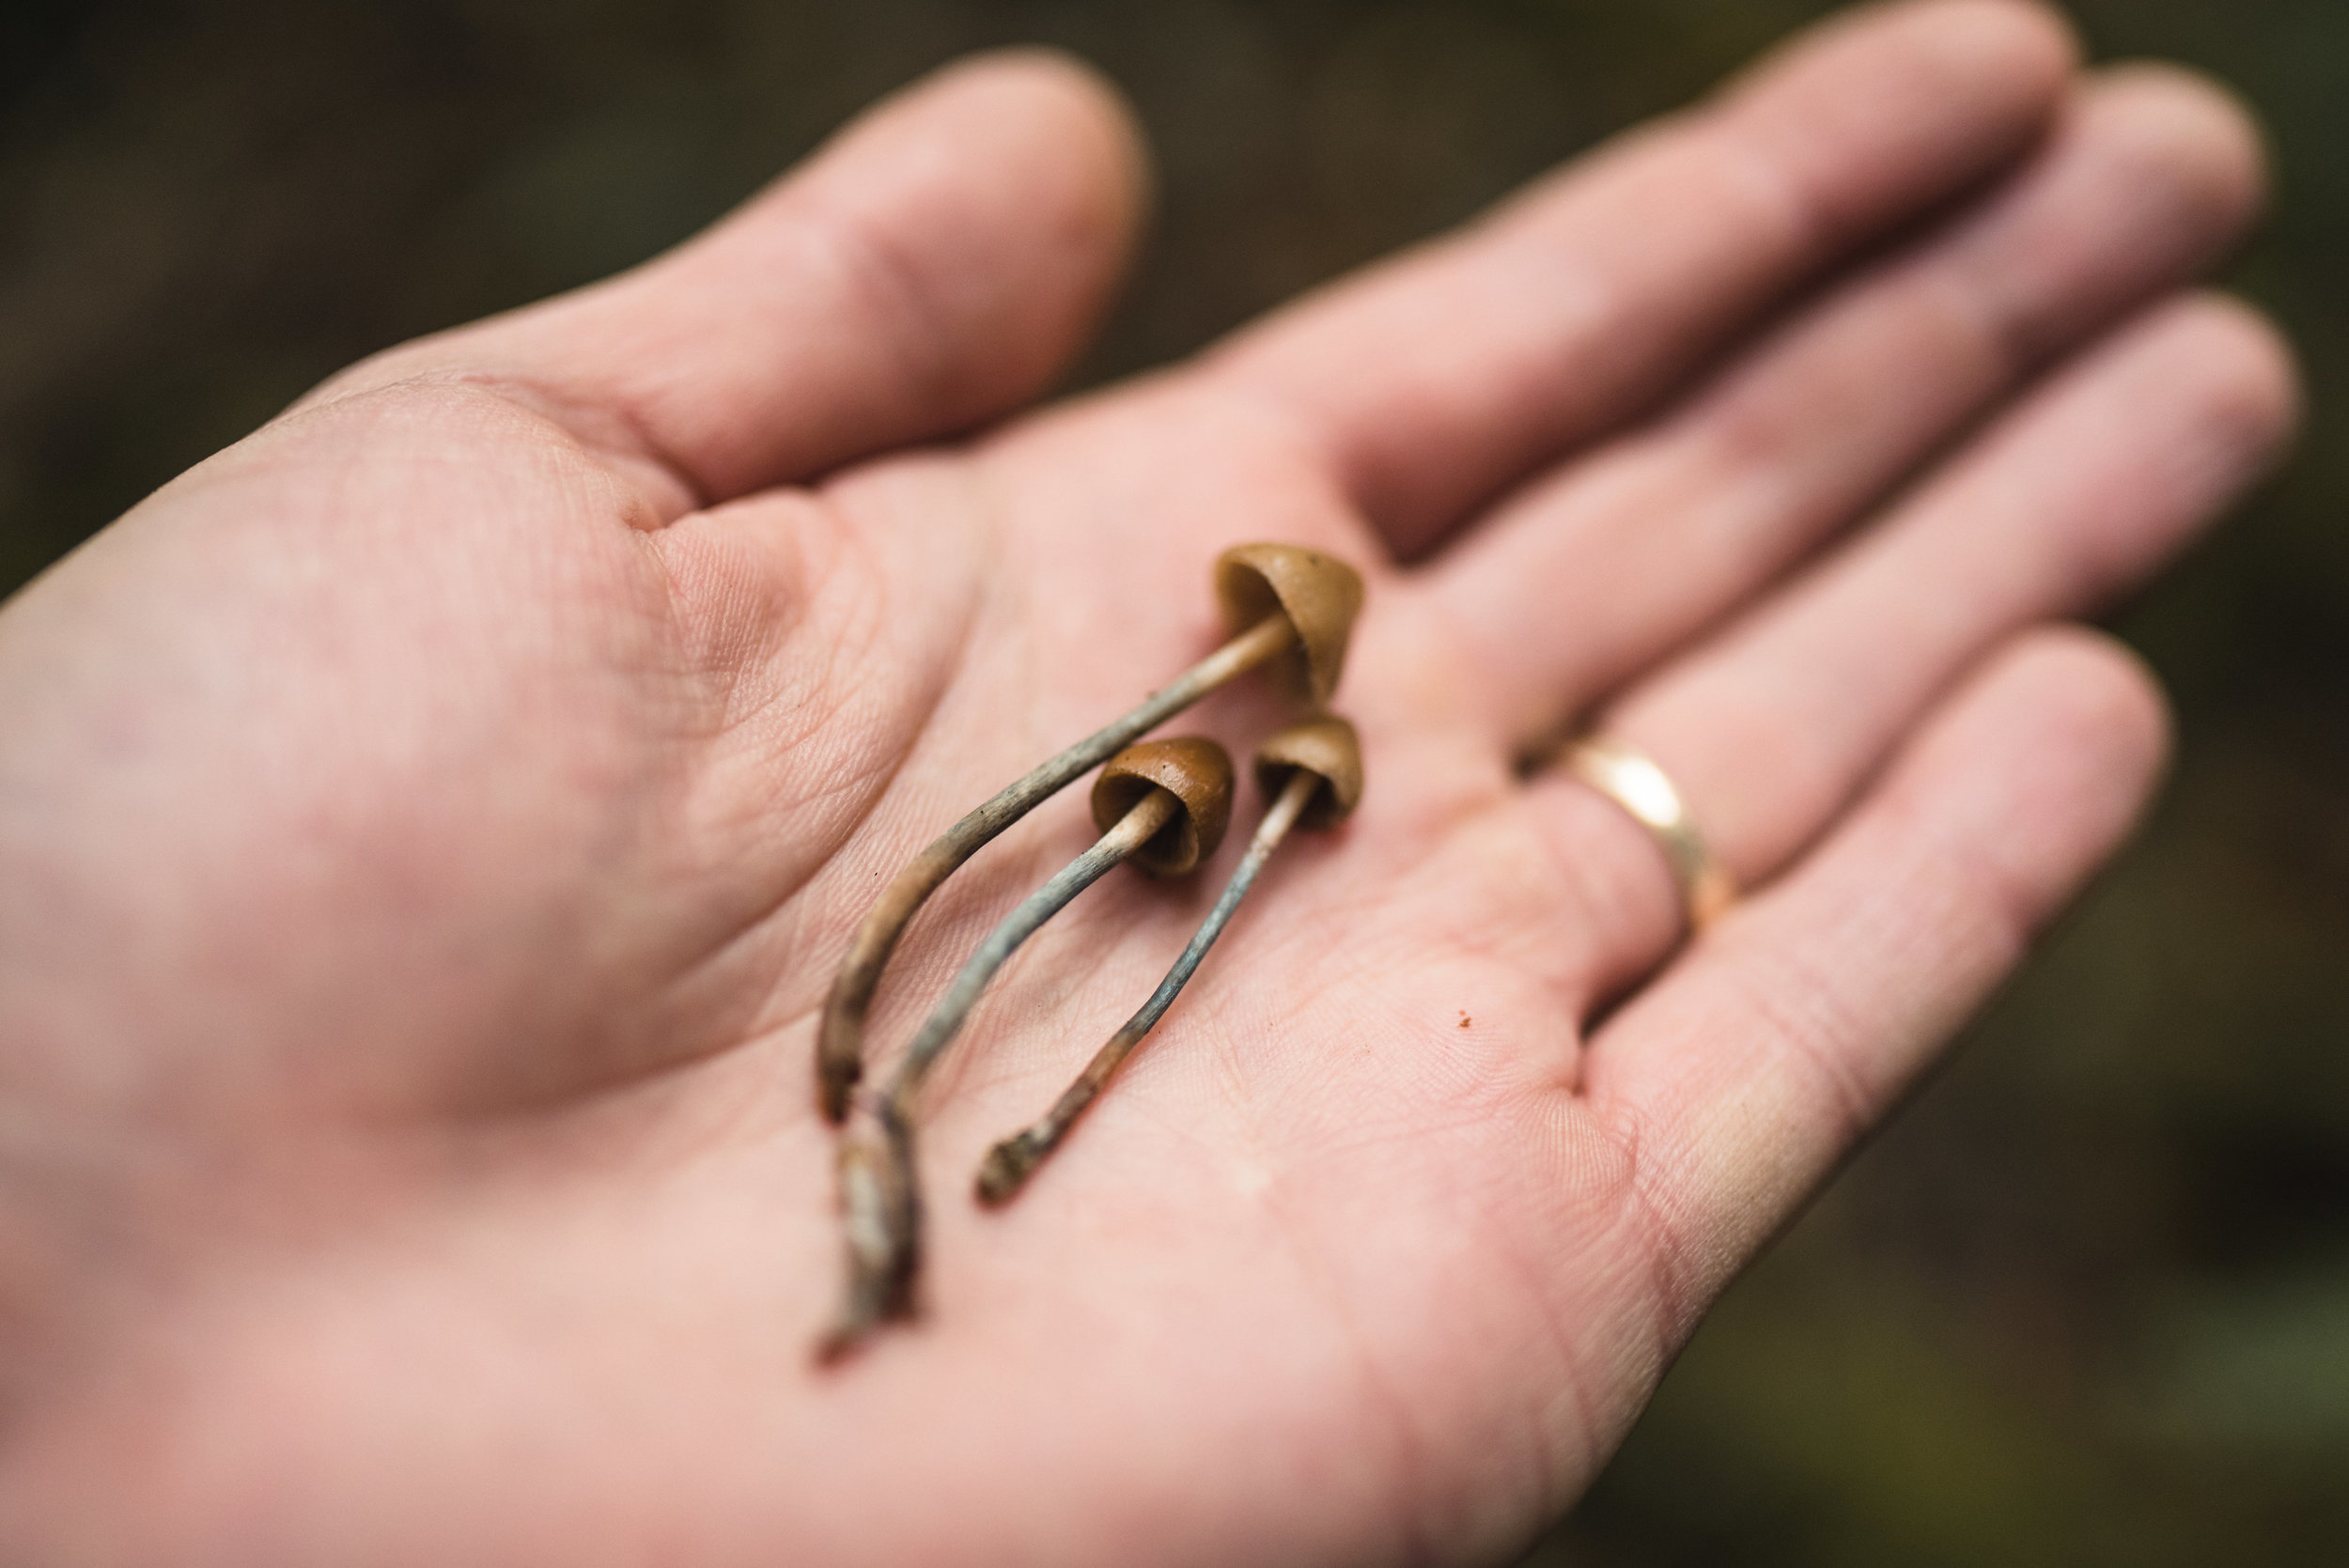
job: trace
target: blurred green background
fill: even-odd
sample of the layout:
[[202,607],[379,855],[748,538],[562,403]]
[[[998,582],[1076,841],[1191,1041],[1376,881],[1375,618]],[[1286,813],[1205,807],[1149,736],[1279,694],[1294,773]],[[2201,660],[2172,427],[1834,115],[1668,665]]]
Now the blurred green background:
[[[2144,840],[2065,924],[1937,1078],[1719,1307],[1602,1483],[1529,1560],[1537,1563],[2296,1563],[2349,1558],[2349,5],[2341,0],[2101,0],[2074,8],[2096,55],[2167,54],[2232,81],[2271,127],[2280,178],[2277,215],[2230,280],[2282,318],[2302,349],[2315,397],[2303,454],[2235,525],[2115,620],[2176,693],[2185,741],[2176,780]],[[14,0],[0,9],[0,593],[11,589],[178,470],[236,438],[332,369],[380,346],[598,276],[685,235],[754,188],[865,101],[964,49],[1016,39],[1070,46],[1125,84],[1154,135],[1165,188],[1159,226],[1141,277],[1081,379],[1102,380],[1183,351],[1296,288],[1464,216],[1527,176],[1635,118],[1679,102],[1826,6],[1794,0],[1486,0],[1443,5],[1301,0],[992,5],[985,0],[432,0],[408,5]]]

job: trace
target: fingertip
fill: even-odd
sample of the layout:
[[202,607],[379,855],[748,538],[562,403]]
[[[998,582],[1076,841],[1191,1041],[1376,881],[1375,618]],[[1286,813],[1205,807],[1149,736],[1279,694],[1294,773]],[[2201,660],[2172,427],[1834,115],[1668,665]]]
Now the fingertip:
[[[1000,278],[1009,298],[1084,319],[1119,277],[1134,247],[1151,187],[1147,151],[1138,122],[1115,86],[1078,57],[1046,47],[994,50],[954,61],[886,98],[845,127],[804,173],[782,185],[779,198],[852,215],[889,208],[982,210],[998,241],[1027,252],[1023,279]],[[1049,272],[1059,288],[1039,288],[1033,280]],[[999,277],[1003,269],[973,271],[965,260],[964,272]],[[1082,305],[1070,308],[1071,290]]]
[[2136,654],[2105,633],[2075,625],[2046,625],[2016,633],[1983,660],[1923,730],[1890,797],[1908,831],[1951,846],[1970,845],[1952,863],[1971,867],[1970,898],[2019,946],[2046,923],[2137,828],[2167,768],[2173,733],[2167,700],[2155,676]]
[[1859,230],[1899,192],[1947,191],[1986,176],[2041,140],[2061,111],[2077,67],[2079,50],[2067,23],[2047,8],[2022,0],[1903,0],[1844,12],[1793,40],[1730,85],[1721,110],[1737,121],[1737,134],[1771,147],[1795,166],[1839,170],[1835,181],[1806,181],[1819,192],[1814,212],[1836,237]]
[[2068,78],[2079,69],[2084,54],[2080,34],[2069,16],[2059,7],[2041,0],[1920,0],[1915,8],[1929,15],[1932,24],[1969,39],[1976,49],[1994,54],[2006,65],[2050,90],[2060,90]]
[[2016,635],[1994,659],[1983,678],[1988,699],[2034,712],[2042,743],[2057,754],[2086,758],[2124,800],[2141,801],[2167,769],[2174,748],[2174,719],[2168,696],[2153,668],[2134,648],[2105,631],[2082,625],[2064,623],[2033,628]]
[[2305,391],[2295,350],[2271,318],[2241,300],[2215,289],[2186,294],[2165,308],[2168,320],[2161,322],[2171,353],[2182,365],[2192,366],[2200,384],[2201,416],[2222,451],[2230,455],[2238,489],[2271,465],[2290,444],[2305,415]]
[[1913,29],[1919,53],[1941,59],[1952,72],[2006,83],[2018,94],[2028,93],[2052,101],[2080,67],[2083,52],[2080,38],[2070,19],[2059,8],[2034,0],[1908,0],[1875,8],[1879,23]]
[[2060,383],[2044,392],[2038,421],[2017,420],[2014,440],[2032,445],[2031,468],[2049,481],[2071,487],[2078,508],[2061,535],[2046,536],[2060,553],[2049,557],[2068,589],[2063,604],[2092,606],[2138,582],[2221,517],[2271,470],[2288,445],[2298,418],[2300,393],[2291,353],[2275,328],[2249,307],[2216,292],[2178,292],[2149,307],[2060,374]]
[[2077,34],[2062,13],[2035,0],[1887,0],[1846,9],[1778,49],[1744,74],[1735,90],[1741,95],[1766,90],[1774,78],[1809,73],[1835,74],[1861,63],[1875,72],[1971,95],[1986,105],[2007,105],[2044,116],[2053,111],[2081,62]]
[[1066,204],[1065,216],[1085,236],[1120,252],[1129,248],[1152,201],[1156,186],[1146,138],[1129,101],[1111,79],[1079,55],[1050,46],[1024,45],[987,51],[955,61],[904,90],[901,100],[925,100],[933,112],[949,103],[983,135],[1016,135],[1037,149],[1039,167],[1058,167],[1063,175],[1057,194]]
[[2223,84],[2199,72],[2162,61],[2122,64],[2097,71],[2082,92],[2082,112],[2098,119],[2132,161],[2157,176],[2179,208],[2176,222],[2190,225],[2219,241],[2232,241],[2257,215],[2266,202],[2269,161],[2263,132],[2248,104]]

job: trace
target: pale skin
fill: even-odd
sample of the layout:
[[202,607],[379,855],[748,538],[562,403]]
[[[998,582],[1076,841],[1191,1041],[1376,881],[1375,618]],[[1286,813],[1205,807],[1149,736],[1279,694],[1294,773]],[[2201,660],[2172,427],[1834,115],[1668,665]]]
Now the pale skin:
[[[0,1535],[42,1564],[1374,1562],[1503,1558],[1588,1486],[1710,1300],[1880,1117],[2134,823],[2165,754],[2163,708],[2146,673],[2097,633],[2065,629],[2160,568],[2273,460],[2295,418],[2288,356],[2247,310],[2188,288],[2254,213],[2261,158],[2240,110],[2176,71],[2080,72],[2059,23],[2012,0],[1937,0],[1847,18],[1671,122],[1626,137],[1461,233],[1317,293],[1156,379],[1030,412],[1110,296],[1143,203],[1134,135],[1104,87],[1064,61],[995,56],[913,87],[702,240],[604,287],[382,354],[160,492],[0,610]],[[927,1092],[926,1315],[832,1369],[809,1356],[840,1286],[830,1163],[809,1059],[830,973],[880,881],[956,815],[1213,646],[1212,556],[1257,537],[1314,544],[1361,565],[1371,589],[1339,705],[1361,729],[1369,787],[1352,822],[1285,850],[1178,1005],[1054,1161],[1002,1213],[968,1198],[987,1145],[1037,1116],[1182,947],[1261,809],[1192,883],[1105,880],[1011,965]],[[1671,879],[1641,829],[1579,784],[1511,773],[1522,744],[1595,708],[1670,769],[1751,896],[1681,947]],[[923,912],[883,982],[869,1041],[884,1071],[972,941],[1093,834],[1074,790],[983,853]],[[1285,715],[1254,684],[1186,721],[1245,752]]]

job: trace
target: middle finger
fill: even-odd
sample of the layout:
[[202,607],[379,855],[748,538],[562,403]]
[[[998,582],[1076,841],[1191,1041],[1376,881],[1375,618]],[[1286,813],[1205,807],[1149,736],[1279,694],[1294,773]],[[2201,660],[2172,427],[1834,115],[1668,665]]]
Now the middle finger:
[[1512,741],[1551,724],[1678,645],[1776,577],[2054,354],[2200,268],[2235,237],[2255,207],[2261,181],[2257,144],[2241,113],[2209,85],[2165,68],[2115,71],[2079,90],[2048,147],[1999,191],[1904,256],[1843,287],[1766,340],[1682,411],[1529,489],[1426,571],[1428,595],[1468,649],[1491,722]]

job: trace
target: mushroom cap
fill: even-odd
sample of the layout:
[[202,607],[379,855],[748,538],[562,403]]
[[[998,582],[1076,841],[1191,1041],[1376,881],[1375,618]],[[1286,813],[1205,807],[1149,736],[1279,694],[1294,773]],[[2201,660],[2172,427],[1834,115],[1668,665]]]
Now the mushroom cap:
[[1363,582],[1356,569],[1335,557],[1301,546],[1256,542],[1234,547],[1217,558],[1214,585],[1231,634],[1236,636],[1277,612],[1285,613],[1299,634],[1299,646],[1268,668],[1293,697],[1319,706],[1328,700],[1338,685],[1353,625],[1363,601]]
[[1333,827],[1350,815],[1359,803],[1364,781],[1358,734],[1348,721],[1334,715],[1325,715],[1286,727],[1268,738],[1258,749],[1253,763],[1257,784],[1268,800],[1277,798],[1297,772],[1303,771],[1321,780],[1298,817],[1299,826],[1318,830]]
[[1185,875],[1218,847],[1229,825],[1236,772],[1225,748],[1211,738],[1192,737],[1141,742],[1120,751],[1106,763],[1091,793],[1091,809],[1097,830],[1105,833],[1156,788],[1164,788],[1177,800],[1182,810],[1130,858],[1130,863],[1156,877]]

